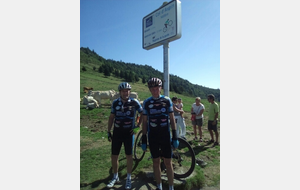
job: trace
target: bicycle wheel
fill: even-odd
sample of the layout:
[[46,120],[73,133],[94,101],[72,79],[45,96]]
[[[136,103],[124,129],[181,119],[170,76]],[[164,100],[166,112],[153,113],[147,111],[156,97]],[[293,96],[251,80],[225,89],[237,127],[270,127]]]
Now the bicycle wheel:
[[192,148],[189,143],[185,140],[181,138],[178,138],[179,144],[178,148],[175,150],[173,150],[172,163],[173,164],[174,176],[176,178],[185,178],[189,176],[194,170],[195,166],[195,154]]
[[135,140],[134,149],[134,153],[133,151],[134,157],[134,159],[138,161],[142,160],[145,154],[145,153],[142,149],[141,144],[142,146],[142,129],[138,134]]

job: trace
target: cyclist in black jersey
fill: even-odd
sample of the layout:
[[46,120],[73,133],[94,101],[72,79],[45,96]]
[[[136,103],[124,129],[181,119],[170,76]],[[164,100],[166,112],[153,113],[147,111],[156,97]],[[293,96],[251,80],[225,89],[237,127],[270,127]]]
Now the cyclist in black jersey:
[[[143,126],[142,147],[145,152],[147,144],[147,138],[149,143],[150,152],[152,156],[153,163],[153,167],[155,178],[157,185],[157,189],[162,190],[161,174],[160,161],[160,156],[162,156],[167,170],[167,174],[169,186],[170,190],[174,190],[173,183],[174,175],[172,163],[171,159],[172,155],[172,144],[174,148],[177,148],[179,143],[178,142],[175,123],[173,107],[172,103],[169,97],[160,94],[162,87],[162,81],[158,78],[151,78],[148,82],[148,86],[152,96],[147,99],[143,101]],[[171,140],[170,127],[170,123],[172,130],[172,138]]]
[[[131,87],[127,82],[124,82],[119,85],[118,89],[119,91],[120,97],[114,100],[111,106],[111,113],[108,122],[108,139],[112,144],[111,149],[112,153],[111,158],[113,171],[114,175],[112,179],[106,187],[113,187],[115,183],[119,181],[118,172],[119,162],[118,160],[121,147],[124,142],[124,146],[127,162],[127,178],[126,182],[125,189],[131,189],[131,174],[133,162],[132,155],[132,151],[134,140],[134,135],[133,128],[136,127],[140,127],[142,120],[141,118],[138,123],[135,127],[135,122],[136,111],[142,114],[143,109],[141,105],[138,100],[129,97],[130,93]],[[113,134],[112,136],[111,132],[112,125],[114,125]]]

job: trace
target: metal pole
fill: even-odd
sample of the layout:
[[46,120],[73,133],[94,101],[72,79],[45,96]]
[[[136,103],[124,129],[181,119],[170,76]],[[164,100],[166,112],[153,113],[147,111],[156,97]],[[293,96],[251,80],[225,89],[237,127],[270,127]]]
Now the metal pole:
[[165,42],[163,45],[163,49],[164,69],[164,84],[163,82],[164,90],[164,94],[165,96],[169,96],[169,42]]

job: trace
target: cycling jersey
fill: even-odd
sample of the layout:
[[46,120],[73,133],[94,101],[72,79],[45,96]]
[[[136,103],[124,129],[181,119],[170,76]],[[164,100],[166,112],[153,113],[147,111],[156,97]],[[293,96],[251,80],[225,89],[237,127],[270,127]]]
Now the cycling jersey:
[[117,131],[130,130],[134,127],[135,121],[136,112],[137,110],[140,114],[143,110],[143,109],[138,100],[129,97],[128,101],[124,103],[122,102],[121,98],[115,99],[112,104],[111,109],[111,113],[115,115],[114,126],[114,133],[117,129]]
[[173,109],[173,105],[169,97],[163,96],[165,95],[160,95],[160,97],[156,99],[152,97],[145,100],[143,106],[143,115],[147,115],[148,119],[147,124],[148,135],[150,151],[153,158],[156,158],[160,156],[160,152],[159,149],[162,149],[163,157],[167,158],[171,158],[171,143],[170,129],[169,114],[174,112]]
[[114,124],[112,143],[112,154],[115,155],[119,155],[120,150],[121,148],[122,142],[124,142],[125,152],[128,156],[132,154],[133,140],[133,136],[130,132],[132,128],[133,128],[135,124],[135,120],[136,112],[137,110],[140,114],[143,110],[143,109],[141,105],[137,100],[130,97],[129,97],[128,101],[124,103],[122,102],[121,98],[115,99],[112,104],[111,109],[111,113],[115,115]]
[[170,132],[169,113],[174,113],[173,109],[173,105],[169,97],[165,97],[164,95],[160,95],[160,97],[156,99],[155,100],[152,96],[144,101],[144,105],[143,114],[148,116],[148,135],[154,138],[159,137],[165,138],[166,136],[163,134],[168,134],[168,136]]

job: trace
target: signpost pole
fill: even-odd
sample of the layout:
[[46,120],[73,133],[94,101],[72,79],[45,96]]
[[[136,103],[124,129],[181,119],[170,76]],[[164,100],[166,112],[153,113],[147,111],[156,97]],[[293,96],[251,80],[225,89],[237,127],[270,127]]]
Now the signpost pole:
[[169,96],[169,42],[167,41],[163,43],[163,52],[164,68],[164,84],[163,82],[164,90],[164,94],[165,96]]
[[172,0],[169,2],[164,2],[163,5],[143,18],[143,40],[142,42],[143,48],[147,50],[163,45],[163,62],[164,74],[163,87],[165,96],[170,96],[169,93],[170,84],[169,83],[169,43],[180,38],[181,38],[181,4],[180,0]]

